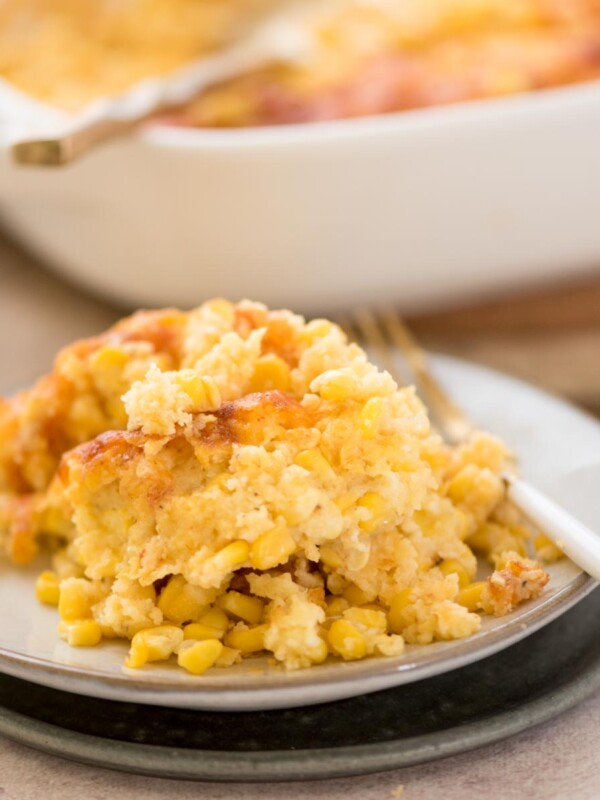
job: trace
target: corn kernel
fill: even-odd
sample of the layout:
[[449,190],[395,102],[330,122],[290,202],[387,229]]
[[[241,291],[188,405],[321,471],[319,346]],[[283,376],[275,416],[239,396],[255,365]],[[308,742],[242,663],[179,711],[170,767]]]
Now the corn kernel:
[[224,635],[225,630],[198,622],[194,622],[183,627],[184,640],[200,640],[221,639]]
[[235,319],[235,310],[232,303],[224,298],[215,298],[203,304],[202,308],[210,311],[215,315],[222,318],[224,320],[231,326],[233,326]]
[[336,620],[331,626],[328,632],[327,638],[330,646],[334,652],[345,660],[354,660],[363,658],[367,653],[366,643],[363,635],[349,622],[345,620]]
[[211,566],[214,569],[225,574],[234,570],[245,562],[248,558],[250,550],[249,544],[243,540],[236,540],[227,545],[207,560],[206,564]]
[[384,408],[384,400],[380,397],[372,397],[364,405],[359,415],[359,422],[360,428],[365,438],[373,438],[378,432]]
[[346,510],[355,505],[360,496],[360,492],[354,491],[352,492],[348,492],[336,498],[335,498],[334,502],[342,512],[346,511]]
[[246,595],[236,591],[229,591],[217,599],[215,604],[229,615],[255,626],[261,621],[264,610],[264,603],[259,598]]
[[470,532],[470,520],[468,515],[462,510],[455,506],[450,505],[448,509],[443,509],[441,513],[434,514],[425,510],[416,511],[413,516],[414,521],[418,524],[424,535],[429,536],[435,535],[436,531],[442,530],[446,530],[456,534],[463,542]]
[[543,534],[539,534],[534,541],[534,546],[537,554],[545,561],[551,563],[565,556],[563,552],[550,538]]
[[359,608],[354,607],[347,610],[344,614],[344,619],[356,625],[363,626],[369,629],[373,629],[380,633],[387,633],[387,620],[383,611],[379,610],[368,609],[364,607]]
[[343,564],[343,558],[331,546],[323,545],[319,549],[319,560],[326,566],[332,569],[339,569]]
[[435,532],[436,517],[426,510],[416,510],[413,515],[413,520],[419,527],[424,535],[429,536]]
[[286,562],[291,554],[295,551],[296,546],[295,542],[286,525],[279,523],[275,527],[258,537],[253,543],[250,550],[250,560],[253,567],[260,570],[266,570]]
[[162,589],[158,602],[158,606],[167,620],[180,624],[198,619],[207,611],[208,607],[200,601],[197,588],[189,584],[182,575],[175,575],[170,578],[166,586]]
[[267,628],[267,624],[245,629],[239,628],[234,629],[228,632],[224,641],[227,646],[241,651],[243,653],[247,653],[256,652],[264,649],[264,638]]
[[124,367],[128,360],[129,356],[123,349],[113,345],[106,345],[97,350],[91,357],[90,361],[93,367],[98,369],[115,368],[119,368]]
[[224,633],[229,626],[229,619],[223,610],[216,607],[212,607],[198,620],[201,624],[215,628],[223,632]]
[[38,576],[35,587],[36,598],[41,602],[50,605],[58,606],[60,594],[59,579],[55,572],[49,571],[44,571]]
[[154,603],[156,603],[157,596],[153,584],[145,585],[137,584],[135,585],[135,595],[136,599],[150,600]]
[[356,584],[350,583],[343,591],[343,596],[351,606],[359,606],[364,604],[370,602],[373,598],[362,590]]
[[55,534],[61,538],[68,535],[71,525],[69,518],[58,508],[50,506],[44,509],[40,514],[39,527],[46,534]]
[[467,540],[469,546],[475,550],[483,553],[488,556],[497,553],[510,550],[518,552],[523,557],[527,557],[527,549],[526,542],[519,530],[515,535],[513,529],[494,522],[484,522]]
[[471,518],[466,512],[454,506],[454,512],[458,519],[457,534],[461,541],[465,541],[469,534],[471,529]]
[[34,557],[38,550],[35,537],[32,534],[32,527],[30,522],[22,521],[13,528],[8,543],[8,553],[14,563],[21,565],[28,564]]
[[555,546],[551,539],[544,534],[539,534],[534,540],[534,546],[536,551],[549,546]]
[[389,657],[401,655],[404,652],[405,644],[404,638],[400,635],[393,634],[389,635],[384,634],[380,634],[375,637],[374,646],[375,653]]
[[485,581],[478,581],[470,584],[461,590],[457,595],[456,602],[465,607],[470,611],[473,612],[480,608],[480,601],[483,588],[485,585]]
[[322,374],[319,379],[319,394],[324,400],[331,401],[342,401],[353,397],[356,393],[357,384],[355,375],[350,368],[344,368],[330,370]]
[[61,583],[58,607],[61,619],[65,621],[75,621],[91,617],[91,611],[90,598],[86,588],[86,583],[81,579],[67,579]]
[[128,416],[123,403],[120,397],[116,398],[108,398],[105,400],[107,412],[111,419],[112,424],[117,423],[120,427],[127,428]]
[[370,518],[359,522],[361,529],[367,532],[372,532],[381,522],[387,508],[387,504],[384,498],[379,493],[370,491],[365,493],[357,502],[358,507],[367,509],[370,513]]
[[375,513],[381,513],[385,508],[386,504],[384,498],[379,493],[370,491],[365,493],[357,502],[357,506],[365,508]]
[[207,376],[203,376],[190,369],[182,369],[177,374],[177,383],[189,397],[193,404],[194,411],[204,411],[218,408],[221,403],[221,397],[218,387],[213,378]]
[[89,619],[85,619],[67,623],[62,622],[59,631],[71,647],[88,647],[97,645],[102,640],[102,631],[100,626],[95,620]]
[[501,500],[505,492],[504,485],[500,477],[486,469],[482,469],[473,464],[466,464],[448,483],[446,489],[447,495],[453,502],[466,505],[482,518]]
[[274,390],[289,391],[291,384],[291,378],[289,366],[283,359],[273,354],[268,354],[259,358],[256,363],[253,376],[250,381],[249,388],[249,392],[264,392]]
[[487,553],[492,549],[492,538],[490,535],[490,525],[497,527],[494,523],[485,523],[476,530],[473,534],[468,537],[468,543],[471,548],[478,552]]
[[312,511],[311,507],[300,503],[295,505],[288,505],[278,510],[279,513],[290,527],[298,526],[302,523],[311,515]]
[[458,574],[459,588],[464,588],[469,585],[471,579],[469,574],[465,567],[456,559],[446,559],[439,564],[440,571],[446,576],[452,574]]
[[326,616],[329,617],[341,616],[349,607],[349,603],[345,598],[332,596],[326,599]]
[[335,473],[331,465],[319,449],[315,448],[299,452],[294,460],[296,464],[326,480],[335,476]]
[[174,653],[182,642],[184,634],[180,628],[170,625],[166,625],[142,630],[135,634],[131,642],[130,651],[124,666],[131,668],[138,668],[151,661],[166,660]]
[[327,644],[322,638],[317,644],[311,647],[306,653],[308,657],[312,663],[317,664],[322,663],[327,658],[329,651]]
[[394,634],[401,634],[406,622],[404,616],[405,609],[410,605],[412,598],[412,589],[406,588],[394,596],[390,604],[390,608],[388,612],[388,621],[390,629]]
[[337,596],[342,595],[344,591],[348,586],[348,582],[340,573],[334,572],[327,576],[327,588],[330,593]]
[[447,496],[451,498],[454,502],[464,502],[469,494],[473,491],[475,476],[471,470],[462,468],[448,483],[447,488]]
[[423,457],[429,464],[436,473],[444,472],[448,466],[451,457],[449,451],[436,448],[430,449],[425,445],[423,452]]
[[307,324],[301,334],[301,337],[312,341],[317,338],[322,338],[330,334],[335,326],[330,321],[323,319],[314,319]]
[[217,639],[208,639],[203,641],[186,641],[179,649],[177,659],[179,665],[194,675],[200,675],[215,664],[223,650],[223,644]]

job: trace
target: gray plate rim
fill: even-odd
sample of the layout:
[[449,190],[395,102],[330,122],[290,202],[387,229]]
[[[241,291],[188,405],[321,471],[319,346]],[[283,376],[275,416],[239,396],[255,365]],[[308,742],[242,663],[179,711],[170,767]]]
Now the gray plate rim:
[[574,678],[522,705],[458,727],[401,740],[402,746],[398,749],[399,740],[347,747],[236,754],[221,751],[189,750],[152,745],[141,745],[69,731],[6,709],[0,709],[0,733],[13,741],[46,753],[89,765],[147,776],[215,782],[288,782],[347,777],[411,766],[452,756],[488,745],[548,721],[581,702],[600,688],[600,657],[577,673]]
[[[90,686],[95,687],[95,696],[111,700],[183,707],[183,702],[164,702],[162,695],[171,695],[173,690],[149,678],[135,686],[127,676],[109,676],[92,669],[54,663],[37,657],[14,653],[0,646],[0,671],[12,676],[46,686],[84,696],[88,694]],[[492,655],[515,644],[549,624],[587,597],[599,584],[587,574],[581,572],[567,585],[537,606],[524,612],[516,619],[509,619],[492,631],[476,634],[465,640],[457,640],[453,645],[451,653],[445,658],[445,672],[449,672]],[[404,661],[399,664],[375,664],[360,677],[363,693],[394,687],[394,675],[415,669],[405,680],[405,684],[433,677],[439,672],[436,662],[421,664],[416,670],[412,661]],[[236,688],[236,693],[241,696],[255,695],[259,690],[263,695],[277,688],[277,683],[263,677]],[[345,685],[357,682],[354,676],[343,678],[337,675],[320,676],[320,683],[326,687],[331,684]],[[312,685],[311,676],[298,673],[291,676],[294,688]],[[203,686],[205,695],[218,697],[223,694],[224,686]],[[202,709],[229,712],[230,706],[204,703]],[[296,703],[298,707],[328,700],[320,697],[311,703]],[[72,681],[67,691],[62,680],[65,675]],[[375,685],[368,681],[373,675],[378,680]],[[248,706],[239,710],[257,710],[255,706]],[[271,707],[295,707],[285,703]]]
[[[11,675],[40,684],[81,694],[111,699],[185,708],[192,704],[195,708],[219,711],[253,710],[308,705],[355,695],[354,687],[360,682],[361,693],[379,690],[424,679],[471,663],[512,645],[553,620],[587,595],[597,584],[589,575],[581,573],[558,592],[532,608],[519,612],[518,618],[509,618],[492,630],[480,632],[466,639],[450,642],[444,657],[413,661],[407,658],[390,659],[388,663],[360,664],[360,676],[356,671],[357,663],[341,665],[336,673],[315,675],[289,674],[283,687],[278,680],[263,676],[255,679],[246,676],[244,685],[223,676],[213,682],[195,686],[173,686],[146,674],[142,680],[133,683],[130,676],[57,663],[0,647],[0,669]],[[479,380],[489,375],[546,401],[551,400],[562,409],[598,427],[598,421],[570,404],[525,382],[466,360],[432,354],[433,366],[449,365],[477,373]],[[296,697],[290,702],[291,691],[306,693],[302,702]]]

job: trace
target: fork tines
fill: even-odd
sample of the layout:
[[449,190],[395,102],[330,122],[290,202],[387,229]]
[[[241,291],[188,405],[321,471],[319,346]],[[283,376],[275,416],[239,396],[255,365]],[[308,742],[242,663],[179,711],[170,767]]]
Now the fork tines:
[[474,425],[450,398],[431,372],[426,354],[397,312],[390,306],[376,312],[367,308],[356,309],[350,316],[343,317],[339,322],[349,337],[358,341],[371,350],[376,361],[400,383],[407,383],[400,378],[397,355],[402,355],[419,394],[429,409],[431,415],[443,437],[452,444],[463,441],[470,436],[474,429]]

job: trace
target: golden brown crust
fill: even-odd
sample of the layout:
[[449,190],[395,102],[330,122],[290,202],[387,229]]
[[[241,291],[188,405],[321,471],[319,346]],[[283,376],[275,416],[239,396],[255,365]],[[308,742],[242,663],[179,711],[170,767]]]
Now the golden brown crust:
[[36,494],[12,497],[7,500],[3,513],[8,517],[8,553],[15,564],[25,564],[31,561],[37,551],[37,544],[31,533],[35,528],[35,517],[39,510],[42,498]]
[[482,593],[481,602],[482,608],[486,613],[501,616],[511,612],[516,606],[525,601],[539,596],[549,580],[549,576],[540,564],[532,560],[520,557],[515,553],[509,553],[502,556],[503,567],[494,571],[487,579]]
[[283,391],[269,391],[269,392],[249,394],[238,400],[223,404],[215,413],[217,422],[215,426],[208,426],[209,436],[215,435],[220,441],[233,443],[238,442],[249,444],[263,437],[267,421],[270,426],[280,426],[285,429],[300,427],[310,427],[314,420],[298,400]]
[[[112,385],[103,385],[103,378],[108,369],[93,359],[104,348],[118,348],[131,342],[146,347],[142,360],[145,365],[159,355],[170,365],[176,365],[181,356],[186,315],[168,309],[163,311],[141,311],[122,321],[101,335],[77,341],[62,350],[56,358],[53,372],[39,380],[32,389],[2,402],[0,409],[0,491],[19,492],[43,490],[49,483],[63,452],[111,427],[120,427],[107,406],[119,403],[120,394],[128,387],[116,377]],[[78,406],[84,398],[88,405],[84,419],[80,419]]]
[[106,340],[107,336],[117,335],[120,342],[146,342],[151,344],[155,352],[168,354],[176,362],[180,359],[183,347],[183,335],[186,319],[185,313],[175,309],[165,309],[160,311],[137,311],[131,316],[117,323],[109,333],[99,338],[101,343]]
[[[247,395],[235,401],[223,403],[214,413],[209,420],[196,431],[192,428],[191,442],[195,447],[220,448],[230,449],[233,444],[251,444],[263,438],[266,425],[287,429],[299,427],[309,427],[312,423],[312,417],[295,398],[279,390]],[[88,474],[96,474],[106,469],[116,474],[124,465],[139,456],[146,446],[155,442],[163,447],[182,438],[181,433],[165,438],[147,436],[138,431],[107,431],[88,442],[81,444],[63,456],[57,474],[64,485],[75,479],[85,481]]]
[[144,444],[145,438],[140,433],[123,431],[106,431],[90,441],[80,445],[72,450],[62,458],[57,474],[60,480],[66,484],[71,478],[71,474],[76,464],[78,469],[91,471],[114,465],[115,470],[119,468],[120,464],[132,458]]
[[[53,372],[39,380],[33,388],[8,399],[0,399],[0,494],[4,492],[21,494],[45,489],[56,469],[62,453],[110,428],[124,427],[126,420],[122,413],[121,394],[128,389],[131,381],[142,377],[150,363],[158,362],[163,369],[178,368],[183,360],[190,356],[186,338],[191,315],[172,309],[154,311],[140,311],[120,321],[103,334],[74,342],[60,352],[56,358]],[[266,314],[257,312],[252,316],[249,311],[245,316],[246,326],[251,329],[257,326]],[[140,367],[129,377],[123,373],[136,358]],[[109,361],[114,353],[123,357],[115,365]],[[240,321],[245,315],[240,310]]]
[[[206,423],[196,431],[193,426],[187,438],[198,454],[200,447],[211,451],[222,449],[224,458],[231,453],[232,445],[257,443],[263,438],[266,426],[286,429],[311,426],[311,416],[295,398],[283,392],[275,391],[251,394],[221,405]],[[183,445],[187,439],[181,431],[170,437],[147,436],[138,431],[106,431],[90,441],[76,447],[63,456],[57,474],[60,481],[66,486],[74,482],[94,481],[102,473],[116,474],[142,456],[145,448],[154,444],[160,448]],[[158,490],[155,486],[148,494],[155,503],[164,493],[164,486]],[[148,493],[146,485],[139,490]]]
[[120,397],[135,379],[142,378],[151,363],[156,362],[163,368],[177,367],[184,354],[188,314],[170,309],[155,311],[140,311],[122,320],[102,334],[74,342],[60,351],[55,360],[53,372],[43,377],[29,390],[0,401],[0,498],[4,506],[3,520],[0,518],[0,551],[3,542],[16,560],[23,561],[35,552],[34,539],[38,532],[35,516],[24,512],[33,505],[30,497],[46,491],[64,453],[108,430],[125,427],[127,421]]
[[265,327],[265,332],[262,342],[262,349],[264,353],[272,353],[277,355],[288,363],[289,367],[295,367],[297,363],[297,354],[298,344],[296,331],[285,316],[269,315],[260,309],[248,307],[244,308],[236,308],[235,317],[235,329],[241,336],[246,337],[253,330]]

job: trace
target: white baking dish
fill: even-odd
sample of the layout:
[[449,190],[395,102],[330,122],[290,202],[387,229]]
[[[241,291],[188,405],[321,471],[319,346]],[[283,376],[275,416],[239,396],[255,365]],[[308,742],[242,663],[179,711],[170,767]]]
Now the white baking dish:
[[207,131],[153,126],[105,147],[66,169],[19,168],[11,164],[5,149],[0,156],[0,218],[11,231],[50,265],[82,285],[129,305],[192,305],[211,295],[247,296],[312,312],[333,310],[348,304],[394,301],[405,309],[438,305],[597,268],[600,261],[600,81],[508,98],[358,120],[233,131]]

